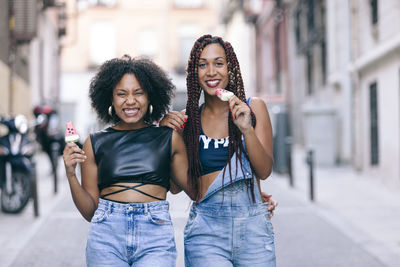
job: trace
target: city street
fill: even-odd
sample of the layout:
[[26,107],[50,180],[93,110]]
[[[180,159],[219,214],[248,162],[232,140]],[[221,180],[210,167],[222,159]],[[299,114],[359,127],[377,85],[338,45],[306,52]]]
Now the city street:
[[[59,129],[63,134],[65,122],[72,121],[83,142],[89,134],[101,129],[110,118],[120,129],[141,129],[149,118],[155,122],[167,113],[156,106],[170,94],[164,75],[153,76],[153,71],[137,71],[133,68],[108,68],[110,62],[140,63],[142,58],[148,58],[166,72],[176,88],[172,102],[161,104],[169,110],[181,110],[187,107],[190,129],[185,132],[195,139],[200,127],[204,135],[209,126],[220,137],[233,137],[232,120],[226,121],[214,89],[221,88],[231,91],[238,97],[257,97],[265,102],[268,113],[255,100],[249,107],[257,115],[256,138],[246,139],[251,165],[258,167],[266,154],[255,148],[258,141],[275,159],[274,171],[267,180],[261,182],[262,192],[270,193],[279,204],[272,219],[278,267],[399,267],[400,262],[400,32],[396,26],[400,21],[400,0],[362,1],[227,0],[223,1],[203,0],[132,1],[128,0],[44,0],[32,1],[0,0],[0,116],[3,120],[0,134],[3,142],[0,151],[6,157],[27,151],[23,139],[26,128],[19,115],[24,115],[36,127],[36,140],[42,140],[42,147],[54,152],[55,134]],[[86,266],[85,253],[87,234],[90,225],[77,210],[73,203],[61,156],[58,167],[58,193],[54,194],[54,184],[49,158],[42,152],[35,155],[40,215],[35,218],[32,199],[20,214],[6,214],[0,211],[0,267],[64,267]],[[191,203],[185,193],[174,195],[168,193],[178,255],[176,267],[184,267],[183,233]],[[125,77],[134,77],[139,87],[122,86]],[[233,108],[230,113],[235,118],[234,106],[244,107],[233,97],[229,103]],[[193,113],[191,107],[205,102],[203,112]],[[118,90],[143,93],[118,96]],[[150,85],[150,80],[158,80],[159,90]],[[1,178],[5,177],[10,168],[2,168]],[[292,170],[293,177],[289,177],[285,170]],[[221,143],[215,138],[215,149]]]
[[[400,254],[391,253],[390,249],[385,250],[391,243],[385,244],[371,233],[366,234],[363,229],[363,225],[352,221],[344,208],[342,216],[335,215],[335,207],[324,204],[330,194],[322,194],[324,185],[322,178],[318,185],[321,192],[317,192],[317,203],[311,203],[307,198],[306,182],[298,175],[295,188],[289,188],[287,177],[274,174],[267,180],[262,183],[263,190],[272,194],[279,203],[273,219],[275,234],[277,261],[277,266],[284,267],[320,267],[339,266],[366,267],[395,266]],[[0,263],[1,267],[16,266],[35,266],[39,267],[68,266],[85,266],[85,251],[86,233],[89,225],[80,215],[73,204],[65,178],[61,182],[58,196],[52,193],[53,186],[47,161],[44,154],[37,155],[39,168],[40,218],[34,218],[31,203],[21,214],[13,216],[0,213]],[[174,196],[169,194],[168,198],[171,203],[171,212],[176,233],[176,240],[178,251],[178,261],[177,266],[183,266],[183,230],[186,220],[190,203],[185,194],[182,193]],[[347,199],[344,191],[341,197],[343,201],[347,203],[347,209],[353,209],[351,201]],[[301,169],[297,164],[302,164],[299,152],[295,164],[296,168]],[[387,229],[388,232],[395,233],[393,229]],[[59,176],[63,177],[62,167]],[[330,189],[336,189],[331,183]],[[381,203],[388,199],[380,199]],[[374,250],[377,246],[382,249]],[[396,207],[397,214],[400,209]],[[381,230],[380,235],[385,234]]]

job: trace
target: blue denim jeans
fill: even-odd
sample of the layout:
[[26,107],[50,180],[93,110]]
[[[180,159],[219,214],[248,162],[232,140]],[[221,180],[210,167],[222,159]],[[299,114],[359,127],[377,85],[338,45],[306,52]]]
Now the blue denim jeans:
[[262,203],[259,195],[257,186],[254,188],[256,196],[256,203],[253,203],[249,191],[243,179],[231,184],[209,196],[200,202],[192,204],[189,218],[184,231],[185,259],[185,265],[188,267],[197,267],[202,266],[209,267],[248,266],[276,267],[273,227],[268,216],[267,203]]
[[169,212],[169,205],[167,201],[158,201],[146,203],[121,203],[100,199],[98,207],[92,219],[88,234],[86,253],[87,266],[111,266],[115,267],[124,266],[169,266],[174,267],[177,255],[174,237],[174,232],[172,223]]

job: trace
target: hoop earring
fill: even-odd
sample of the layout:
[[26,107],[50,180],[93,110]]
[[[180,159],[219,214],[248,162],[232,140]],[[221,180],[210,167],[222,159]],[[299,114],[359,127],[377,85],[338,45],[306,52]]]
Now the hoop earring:
[[149,108],[149,114],[151,115],[153,111],[153,107],[150,103]]
[[108,109],[108,113],[112,118],[112,105],[110,105]]

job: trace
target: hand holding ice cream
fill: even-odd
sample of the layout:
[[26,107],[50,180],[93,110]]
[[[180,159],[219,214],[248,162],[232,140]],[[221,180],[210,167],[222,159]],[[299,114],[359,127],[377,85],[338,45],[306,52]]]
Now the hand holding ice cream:
[[223,101],[229,101],[230,98],[234,95],[233,92],[228,91],[221,88],[217,88],[215,94],[216,92],[217,97],[218,97]]
[[72,122],[68,122],[66,123],[65,132],[65,142],[68,143],[74,142],[74,143],[79,141],[79,135],[78,135],[76,130]]

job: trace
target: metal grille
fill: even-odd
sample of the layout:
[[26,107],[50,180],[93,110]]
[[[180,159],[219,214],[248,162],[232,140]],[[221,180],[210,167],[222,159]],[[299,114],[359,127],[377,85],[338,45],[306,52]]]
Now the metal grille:
[[370,139],[371,137],[370,144],[370,151],[371,155],[370,161],[371,159],[371,165],[376,165],[379,163],[379,159],[378,126],[378,114],[377,93],[377,84],[375,81],[374,83],[370,85]]
[[45,8],[55,6],[56,3],[55,2],[57,1],[53,0],[43,0],[43,7]]
[[377,24],[378,22],[378,1],[376,0],[372,0],[370,1],[371,11],[371,21],[373,25]]
[[21,42],[27,42],[36,36],[37,26],[37,0],[12,0],[13,5],[15,26],[14,31],[14,37],[16,41]]

